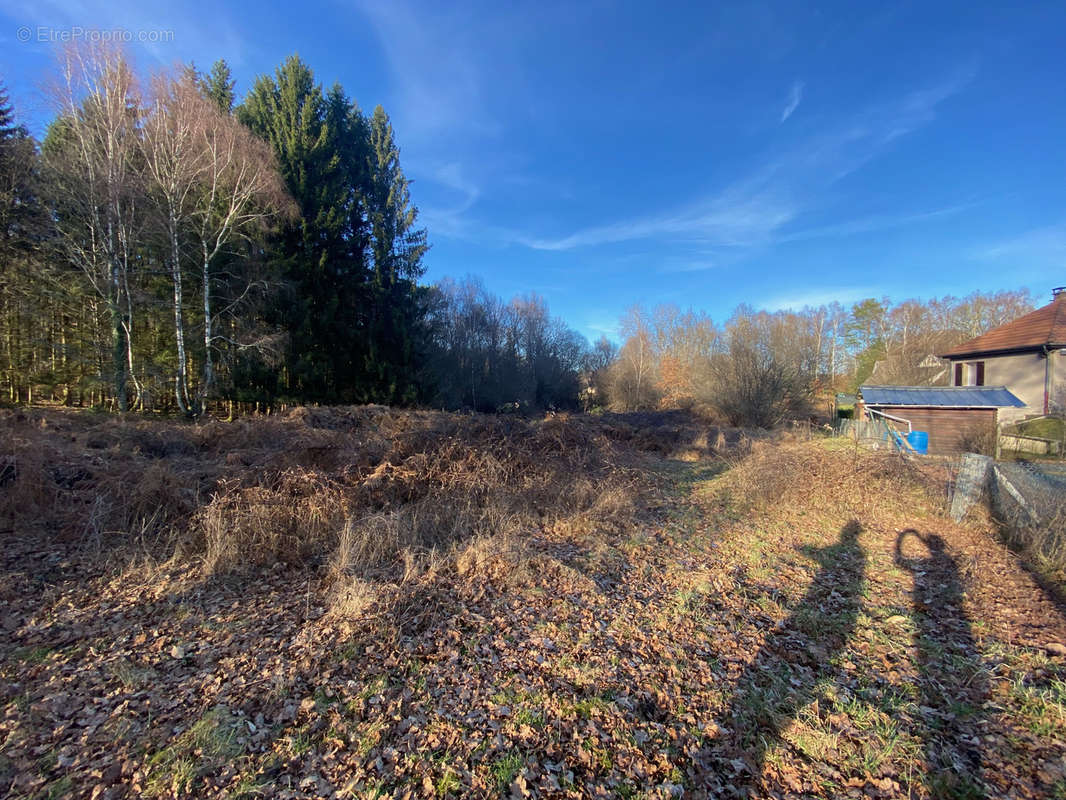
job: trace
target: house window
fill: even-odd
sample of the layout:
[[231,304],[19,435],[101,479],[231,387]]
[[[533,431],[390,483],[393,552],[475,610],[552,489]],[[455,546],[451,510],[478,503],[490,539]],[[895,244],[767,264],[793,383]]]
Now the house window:
[[954,386],[985,386],[985,361],[977,362],[955,363],[954,376]]

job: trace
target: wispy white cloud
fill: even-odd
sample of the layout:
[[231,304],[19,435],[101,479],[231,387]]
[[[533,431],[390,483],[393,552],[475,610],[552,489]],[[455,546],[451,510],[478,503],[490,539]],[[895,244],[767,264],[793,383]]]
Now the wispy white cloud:
[[700,257],[698,256],[692,259],[671,261],[660,265],[659,271],[665,273],[675,273],[702,272],[721,267],[724,260],[711,257]]
[[843,237],[884,230],[896,229],[961,213],[977,206],[977,201],[922,212],[893,214],[879,214],[833,224],[813,227],[783,233],[775,238],[777,242],[786,242],[835,237]]
[[560,238],[519,237],[518,242],[534,249],[555,251],[667,236],[698,242],[708,242],[722,247],[754,245],[764,241],[769,233],[793,217],[794,213],[791,202],[768,191],[753,191],[741,184],[716,196],[670,213],[588,228]]
[[502,29],[513,39],[521,30],[521,20],[511,19],[505,7],[472,8],[469,4],[428,4],[414,0],[356,0],[361,25],[369,25],[382,51],[389,81],[385,101],[397,130],[402,131],[404,168],[418,186],[421,220],[434,236],[501,244],[514,241],[518,234],[486,222],[476,209],[485,186],[499,187],[515,168],[500,137],[504,123],[493,110],[492,92],[508,82],[508,54],[501,53]]
[[825,287],[806,291],[778,295],[759,303],[762,309],[773,312],[788,310],[799,311],[806,307],[814,308],[836,302],[846,305],[868,297],[877,297],[879,290],[875,287]]
[[1066,259],[1066,222],[1036,228],[986,244],[972,251],[971,256],[980,260],[1023,260],[1029,265],[1038,267],[1057,266],[1060,270]]
[[805,86],[804,82],[800,81],[796,81],[791,86],[787,100],[781,115],[780,122],[783,123],[789,119],[801,103]]
[[462,165],[456,160],[422,171],[423,178],[431,181],[444,191],[447,197],[420,208],[420,221],[436,234],[459,238],[463,238],[470,233],[470,223],[467,213],[476,203],[481,195],[481,189],[467,175]]
[[[893,141],[933,121],[940,104],[963,89],[976,74],[973,66],[966,66],[939,82],[910,93],[896,100],[867,107],[831,126],[763,159],[763,165],[747,176],[686,206],[664,212],[583,228],[569,234],[553,237],[522,235],[516,242],[538,250],[559,250],[668,237],[724,248],[762,246],[791,236],[782,230],[813,204],[826,189],[883,153]],[[930,216],[919,214],[859,220],[830,228],[792,233],[792,238],[845,234],[908,224]],[[951,213],[946,209],[933,214]]]
[[407,146],[421,149],[445,136],[474,132],[480,134],[497,132],[501,125],[489,114],[485,100],[485,72],[478,54],[485,51],[484,43],[476,40],[477,33],[465,9],[447,4],[414,6],[405,0],[357,0],[357,6],[375,32],[389,68],[393,96],[390,101],[393,116],[399,119]]

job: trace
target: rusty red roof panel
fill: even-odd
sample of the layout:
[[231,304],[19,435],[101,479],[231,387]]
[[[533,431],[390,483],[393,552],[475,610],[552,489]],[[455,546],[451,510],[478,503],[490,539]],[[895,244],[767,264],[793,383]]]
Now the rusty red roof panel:
[[946,358],[955,358],[986,353],[1043,348],[1047,346],[1066,346],[1066,293],[1060,293],[1050,304],[1010,322],[995,328],[973,339],[959,344],[942,354]]

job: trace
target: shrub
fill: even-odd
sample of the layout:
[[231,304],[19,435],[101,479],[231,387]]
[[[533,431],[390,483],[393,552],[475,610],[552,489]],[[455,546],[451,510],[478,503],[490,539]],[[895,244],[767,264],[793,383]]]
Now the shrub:
[[995,456],[998,434],[996,426],[992,423],[985,425],[974,425],[965,429],[960,437],[960,444],[964,451],[982,455]]

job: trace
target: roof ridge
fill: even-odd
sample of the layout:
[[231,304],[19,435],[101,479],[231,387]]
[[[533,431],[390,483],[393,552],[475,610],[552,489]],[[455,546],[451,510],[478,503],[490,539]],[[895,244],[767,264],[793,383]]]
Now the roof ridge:
[[1006,385],[957,386],[924,386],[902,385],[880,384],[865,384],[859,387],[859,388],[880,389],[906,390],[917,391],[942,390],[950,390],[973,391],[1000,389],[1008,389]]
[[1057,307],[1052,317],[1052,322],[1048,337],[1048,344],[1052,343],[1051,339],[1057,326],[1060,324],[1066,325],[1066,300],[1057,294],[1052,304]]
[[949,358],[959,358],[986,353],[1035,350],[1045,346],[1066,343],[1066,334],[1056,335],[1056,331],[1066,331],[1066,301],[1055,299],[1051,303],[1029,312],[1013,320],[997,326],[977,336],[962,342],[944,351],[942,355]]

